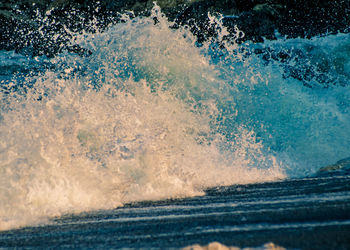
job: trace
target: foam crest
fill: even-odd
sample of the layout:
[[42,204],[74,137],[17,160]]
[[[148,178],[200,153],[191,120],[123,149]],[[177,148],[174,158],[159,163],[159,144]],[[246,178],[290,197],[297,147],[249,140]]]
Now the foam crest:
[[[169,23],[160,13],[156,13],[160,22],[155,26],[152,18],[142,18],[128,21],[110,28],[109,32],[76,36],[76,41],[94,52],[90,57],[84,58],[69,54],[63,54],[49,61],[56,66],[56,70],[23,79],[18,78],[12,81],[34,82],[33,87],[26,88],[25,94],[13,93],[2,96],[3,108],[0,128],[1,148],[0,152],[1,174],[1,186],[0,197],[4,202],[0,206],[0,230],[46,222],[50,218],[64,214],[103,209],[111,209],[129,202],[203,195],[203,190],[209,187],[261,181],[270,181],[284,176],[277,163],[261,169],[250,159],[253,154],[262,155],[261,146],[252,139],[255,135],[243,127],[235,129],[240,137],[240,142],[235,142],[235,151],[226,150],[228,144],[224,135],[217,130],[218,103],[229,96],[222,90],[229,88],[219,76],[218,71],[194,44],[194,40],[186,30],[175,31],[168,28]],[[264,155],[264,161],[271,161],[272,157]],[[249,153],[247,147],[256,148]]]
[[[88,88],[78,79],[70,79],[65,81],[62,88],[37,101],[31,95],[15,109],[5,115],[1,127],[2,148],[1,152],[2,174],[2,200],[8,201],[0,206],[2,230],[17,224],[17,218],[21,218],[21,223],[27,224],[27,219],[31,220],[96,209],[110,209],[121,205],[126,202],[191,196],[201,194],[203,189],[212,186],[255,181],[269,180],[283,176],[277,169],[275,175],[265,174],[257,169],[244,169],[245,164],[238,159],[229,165],[223,154],[217,150],[214,138],[209,143],[206,135],[211,133],[207,117],[192,110],[173,96],[161,91],[153,93],[144,81],[139,82],[129,81],[126,85],[132,84],[134,90],[131,94],[104,87],[99,91]],[[56,78],[52,76],[45,76],[44,85],[52,91]]]

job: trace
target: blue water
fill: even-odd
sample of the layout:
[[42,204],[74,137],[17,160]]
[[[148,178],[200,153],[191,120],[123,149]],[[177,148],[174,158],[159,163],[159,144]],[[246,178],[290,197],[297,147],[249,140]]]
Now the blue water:
[[[206,190],[216,187],[251,184],[276,182],[283,183],[277,188],[289,193],[299,185],[286,186],[282,184],[295,179],[315,176],[319,169],[350,156],[350,37],[347,33],[309,39],[280,39],[259,44],[248,43],[237,44],[234,38],[228,41],[223,39],[225,32],[219,21],[213,18],[213,24],[220,30],[218,38],[199,45],[187,28],[170,29],[171,24],[155,7],[152,16],[129,19],[110,27],[106,32],[74,34],[71,42],[91,51],[91,55],[85,56],[64,52],[53,58],[24,56],[13,52],[0,51],[0,78],[1,83],[0,102],[0,201],[0,230],[9,230],[23,227],[53,224],[53,228],[61,228],[56,222],[63,216],[97,212],[97,221],[104,221],[104,216],[117,216],[120,210],[112,210],[130,203],[207,196]],[[343,174],[343,192],[334,207],[348,211],[349,187],[347,173]],[[82,216],[77,216],[79,225],[96,225]],[[262,205],[282,198],[276,192],[276,197],[262,198]],[[254,241],[256,246],[275,239],[269,233],[264,241]],[[348,218],[344,215],[340,220],[340,226],[345,225],[348,231]],[[197,242],[185,240],[173,247],[185,246]],[[217,198],[212,198],[206,206],[215,206]],[[141,208],[152,214],[154,205]],[[288,206],[276,206],[289,214]],[[155,25],[152,18],[156,16],[160,22]],[[236,239],[240,246],[250,245]],[[218,193],[216,197],[227,197],[225,193]],[[338,182],[332,179],[335,190]],[[188,208],[181,208],[179,214],[183,213]],[[226,243],[234,245],[232,241],[222,240]],[[238,231],[247,230],[238,226]],[[148,247],[141,244],[133,247]],[[316,200],[322,200],[322,193]],[[321,207],[317,201],[315,207]]]

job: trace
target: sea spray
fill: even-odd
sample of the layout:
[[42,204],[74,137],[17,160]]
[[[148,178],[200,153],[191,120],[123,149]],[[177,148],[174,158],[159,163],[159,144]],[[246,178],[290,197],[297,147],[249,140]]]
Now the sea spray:
[[[195,39],[185,27],[177,30],[169,29],[170,24],[156,6],[151,17],[125,18],[124,22],[112,26],[104,32],[72,34],[72,42],[92,52],[88,57],[66,52],[45,61],[47,68],[27,75],[12,76],[3,80],[7,87],[1,93],[0,154],[1,173],[0,206],[0,226],[2,230],[41,223],[55,216],[101,209],[111,209],[130,202],[202,195],[206,188],[216,186],[271,181],[282,178],[308,175],[323,165],[347,156],[349,145],[349,86],[335,86],[331,88],[312,89],[304,85],[301,80],[286,76],[284,64],[271,61],[268,65],[263,57],[250,52],[258,45],[246,44],[237,45],[234,41],[222,43],[224,36],[198,47]],[[266,42],[266,46],[284,46]],[[309,42],[318,44],[321,39]]]
[[[275,162],[273,156],[265,156],[261,151],[262,145],[253,141],[254,134],[243,127],[236,129],[241,142],[235,141],[235,150],[225,150],[228,144],[225,136],[217,131],[218,103],[225,103],[230,97],[225,90],[231,88],[220,76],[220,72],[196,46],[194,38],[184,30],[172,30],[168,28],[169,24],[161,14],[155,12],[160,22],[155,26],[152,18],[137,18],[112,27],[106,33],[82,34],[75,37],[76,42],[93,52],[88,58],[64,53],[49,61],[56,68],[33,76],[13,78],[14,83],[22,81],[24,91],[15,91],[8,94],[2,92],[2,117],[0,130],[1,142],[1,197],[0,214],[1,230],[40,223],[55,216],[99,209],[111,209],[129,202],[200,195],[208,187],[260,181],[268,181],[285,177],[277,162],[261,169],[250,159],[254,153],[263,162]],[[251,152],[245,150],[249,145]]]

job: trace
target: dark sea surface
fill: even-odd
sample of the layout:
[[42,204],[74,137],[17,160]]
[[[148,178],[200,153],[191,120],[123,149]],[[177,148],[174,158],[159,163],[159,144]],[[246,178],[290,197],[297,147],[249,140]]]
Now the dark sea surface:
[[211,24],[219,36],[200,44],[186,27],[174,28],[156,5],[150,17],[124,17],[123,22],[112,25],[103,32],[87,33],[71,33],[70,43],[91,52],[85,55],[64,51],[53,57],[23,55],[13,51],[0,51],[0,248],[178,248],[217,241],[228,246],[270,249],[277,246],[301,249],[350,249],[350,35],[339,33],[310,39],[278,37],[275,41],[237,43],[243,33],[237,29],[237,34],[225,39],[227,31],[222,25],[222,20],[210,16]]
[[350,243],[350,194],[349,175],[337,175],[311,178],[295,179],[279,182],[242,185],[209,189],[204,196],[190,198],[128,204],[123,208],[72,215],[54,219],[49,225],[2,232],[0,234],[0,246],[5,247],[46,248],[121,248],[179,248],[194,244],[205,245],[216,240],[229,246],[248,247],[260,247],[269,242],[291,249],[349,249]]

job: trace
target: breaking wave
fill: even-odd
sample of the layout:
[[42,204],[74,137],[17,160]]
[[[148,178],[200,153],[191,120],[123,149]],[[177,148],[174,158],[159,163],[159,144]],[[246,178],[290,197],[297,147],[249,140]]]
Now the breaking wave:
[[[199,45],[186,27],[175,30],[156,6],[151,17],[125,18],[124,22],[112,26],[105,32],[73,34],[72,42],[92,52],[88,57],[66,52],[50,59],[43,57],[28,58],[11,52],[1,52],[2,69],[6,67],[11,72],[1,76],[0,145],[0,201],[0,230],[47,222],[50,218],[64,214],[103,209],[110,209],[135,201],[186,197],[200,195],[209,187],[270,181],[284,178],[305,176],[313,173],[319,168],[349,155],[350,137],[350,90],[348,85],[350,62],[350,36],[342,34],[309,40],[302,39],[267,41],[263,44],[238,44],[233,40],[224,40],[225,30],[218,20],[212,20],[222,35],[216,40]],[[20,69],[21,73],[13,74],[13,68]],[[280,57],[281,51],[289,56]]]

